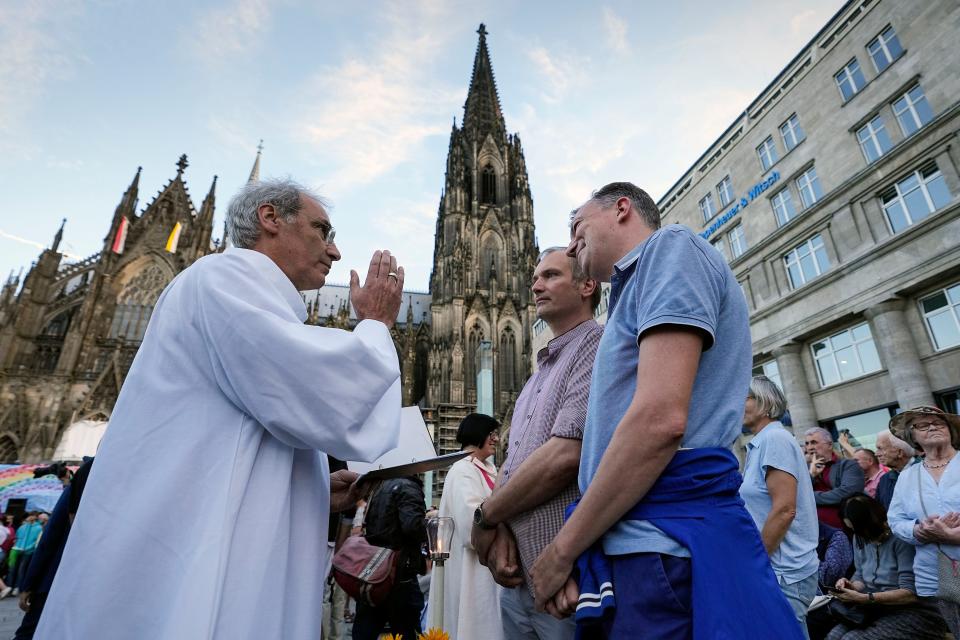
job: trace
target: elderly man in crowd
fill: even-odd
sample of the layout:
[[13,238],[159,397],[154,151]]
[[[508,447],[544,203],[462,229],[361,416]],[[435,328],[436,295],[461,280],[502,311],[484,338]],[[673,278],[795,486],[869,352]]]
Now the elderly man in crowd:
[[854,452],[853,458],[861,469],[863,471],[865,482],[864,492],[871,497],[875,497],[878,485],[883,476],[887,473],[887,469],[883,467],[876,453],[872,450],[864,448],[857,448]]
[[828,430],[818,427],[806,430],[804,445],[810,464],[809,471],[813,482],[819,522],[842,530],[843,526],[839,513],[839,505],[845,498],[864,491],[865,483],[864,473],[856,461],[839,457],[834,450],[834,441]]
[[[586,276],[577,261],[567,256],[563,247],[544,250],[534,272],[532,289],[539,318],[545,320],[555,337],[537,354],[538,370],[527,382],[516,402],[507,458],[495,490],[477,509],[471,538],[481,560],[504,587],[500,600],[505,639],[554,640],[573,639],[575,628],[572,619],[558,620],[535,609],[530,571],[538,555],[562,527],[564,508],[579,497],[577,477],[594,356],[603,330],[592,317],[600,301],[600,283]],[[519,565],[522,570],[522,580],[509,573],[517,565],[515,546],[519,546]]]
[[537,605],[559,615],[575,612],[578,625],[594,625],[604,638],[690,639],[694,629],[710,630],[713,637],[803,638],[772,570],[755,524],[737,494],[740,478],[737,460],[730,449],[739,433],[751,372],[751,345],[746,301],[725,259],[708,243],[681,224],[660,228],[660,212],[646,191],[622,181],[600,188],[572,216],[569,255],[576,258],[589,277],[611,282],[608,318],[598,350],[590,390],[579,476],[583,496],[553,541],[543,551],[531,571]]
[[326,453],[345,460],[372,460],[397,444],[399,430],[400,397],[398,357],[389,332],[399,310],[404,272],[389,251],[374,252],[363,288],[351,272],[351,299],[360,322],[352,332],[305,325],[307,312],[299,291],[321,287],[339,254],[326,206],[320,198],[289,180],[266,180],[245,186],[227,208],[227,229],[234,248],[203,258],[177,276],[161,295],[114,409],[37,632],[41,638],[164,639],[318,638],[327,556],[328,512],[353,505],[348,487],[356,475],[342,470],[330,478]]
[[881,477],[877,486],[875,498],[888,510],[890,506],[897,480],[901,472],[908,466],[913,463],[916,453],[912,446],[889,432],[885,431],[877,435],[876,446],[876,454],[882,464],[890,469]]

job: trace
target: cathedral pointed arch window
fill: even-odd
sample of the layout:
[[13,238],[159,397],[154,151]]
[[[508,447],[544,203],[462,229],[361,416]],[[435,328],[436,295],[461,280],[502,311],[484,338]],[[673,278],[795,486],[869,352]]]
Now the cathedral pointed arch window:
[[166,274],[157,264],[150,264],[134,277],[124,288],[118,297],[109,335],[109,339],[122,339],[136,342],[142,340],[155,304],[168,281]]
[[516,390],[516,337],[512,328],[508,326],[504,330],[500,338],[499,354],[500,372],[500,390],[510,392]]
[[496,185],[497,179],[495,170],[491,164],[486,164],[481,172],[480,204],[496,204],[497,200],[497,193]]
[[468,401],[475,401],[476,385],[478,370],[478,356],[477,354],[480,344],[484,339],[484,333],[482,328],[479,324],[475,322],[469,333],[467,348],[465,355],[464,380],[464,387],[468,392]]

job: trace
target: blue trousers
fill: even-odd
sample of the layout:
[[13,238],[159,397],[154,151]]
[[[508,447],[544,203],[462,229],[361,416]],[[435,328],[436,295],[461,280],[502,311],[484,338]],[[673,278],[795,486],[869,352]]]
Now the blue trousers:
[[614,616],[606,618],[602,624],[604,636],[607,640],[634,640],[641,637],[645,640],[689,640],[692,636],[692,572],[690,559],[655,553],[640,553],[620,556],[611,556],[616,608]]

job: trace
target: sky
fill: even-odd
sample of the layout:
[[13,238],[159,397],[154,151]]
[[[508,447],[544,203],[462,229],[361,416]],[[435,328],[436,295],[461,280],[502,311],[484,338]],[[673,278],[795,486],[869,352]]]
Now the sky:
[[508,132],[518,132],[524,144],[540,247],[567,243],[567,214],[597,187],[614,180],[632,180],[658,200],[844,3],[840,0],[693,1],[517,2],[234,0],[3,0],[0,4],[0,276],[30,266],[67,218],[61,250],[69,261],[100,251],[117,203],[141,165],[140,209],[175,175],[178,156],[188,154],[185,180],[197,207],[218,175],[215,238],[220,236],[227,202],[249,175],[259,140],[264,139],[261,176],[291,177],[328,197],[342,259],[328,281],[346,283],[351,267],[361,271],[375,249],[392,249],[407,270],[407,289],[426,291],[432,264],[433,239],[452,121],[461,121],[481,21],[487,25],[489,49]]

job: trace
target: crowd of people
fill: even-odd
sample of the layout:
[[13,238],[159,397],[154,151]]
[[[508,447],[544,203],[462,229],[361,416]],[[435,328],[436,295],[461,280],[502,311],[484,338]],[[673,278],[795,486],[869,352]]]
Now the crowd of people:
[[4,514],[0,530],[0,590],[0,599],[13,595],[18,595],[22,589],[24,577],[49,517],[45,511],[27,511],[19,518],[13,513]]
[[[77,520],[72,525],[36,631],[41,638],[343,638],[352,608],[354,640],[374,640],[386,631],[413,640],[436,618],[451,639],[564,640],[577,637],[671,639],[756,638],[935,638],[950,630],[960,638],[960,418],[934,407],[916,407],[896,414],[874,451],[858,447],[851,437],[818,427],[791,433],[784,394],[766,377],[751,377],[752,351],[746,302],[726,261],[706,241],[681,225],[663,226],[651,196],[631,183],[615,182],[596,190],[570,217],[570,244],[542,252],[530,283],[537,313],[554,333],[517,399],[507,434],[492,417],[471,413],[456,434],[466,456],[449,469],[438,509],[430,511],[417,475],[366,482],[339,460],[371,461],[396,446],[399,437],[400,367],[389,331],[400,309],[404,270],[388,250],[374,252],[364,282],[351,271],[350,297],[360,323],[351,331],[305,325],[306,311],[298,291],[320,288],[340,254],[324,200],[290,180],[266,180],[245,186],[226,211],[231,249],[199,260],[174,280],[160,298],[118,400]],[[452,519],[456,527],[441,581],[425,551],[434,516]],[[129,461],[159,450],[145,476],[130,482]],[[611,283],[606,325],[594,322],[602,281]],[[501,436],[510,438],[499,470],[491,459]],[[732,449],[744,432],[750,436],[742,466]],[[204,482],[183,478],[200,461]]]

